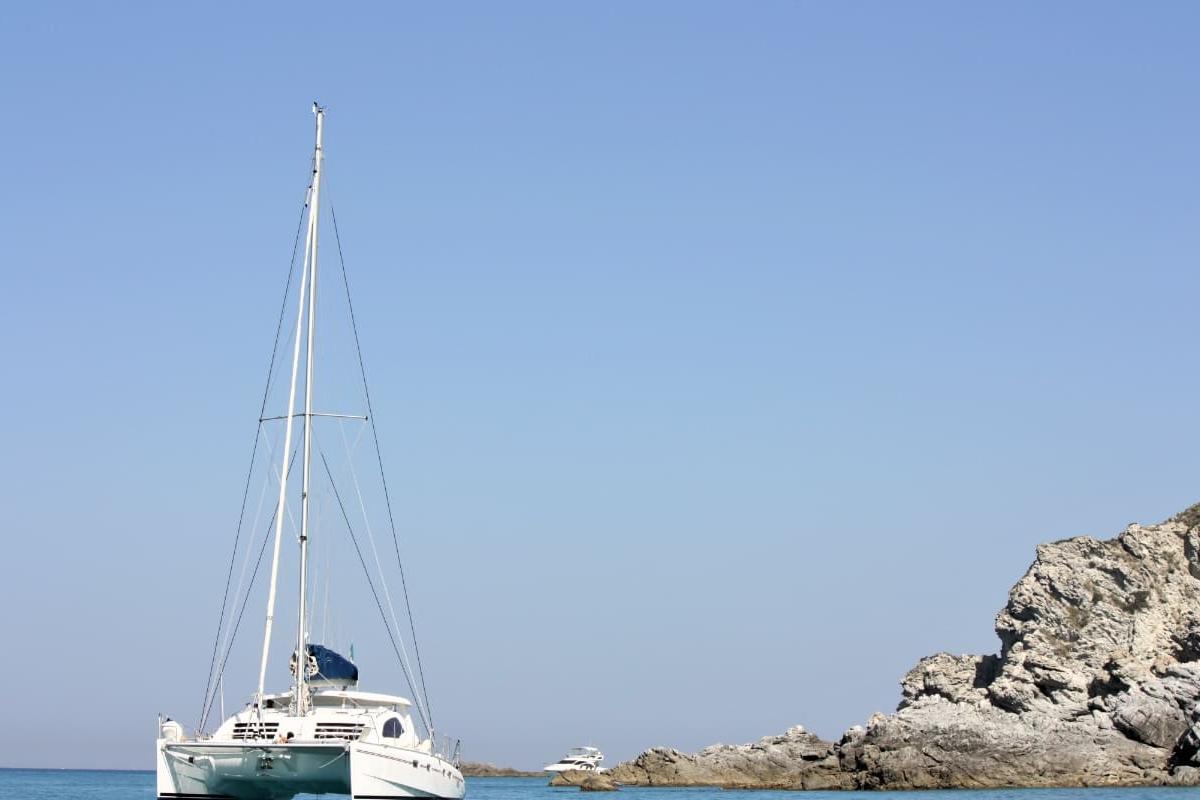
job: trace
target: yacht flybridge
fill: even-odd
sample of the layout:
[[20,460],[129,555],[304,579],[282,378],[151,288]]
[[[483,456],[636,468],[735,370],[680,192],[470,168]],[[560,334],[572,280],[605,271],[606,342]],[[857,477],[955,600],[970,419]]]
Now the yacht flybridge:
[[[270,494],[277,492],[273,516],[262,532],[262,547],[244,545],[247,565],[256,549],[260,559],[273,532],[273,547],[257,688],[246,705],[208,734],[204,727],[218,695],[223,709],[226,666],[236,629],[234,610],[249,597],[249,586],[229,592],[239,545],[235,542],[202,712],[195,730],[190,735],[178,721],[160,719],[157,746],[157,795],[159,799],[284,800],[298,794],[342,794],[365,800],[420,797],[460,800],[466,789],[458,764],[458,743],[436,736],[429,712],[418,651],[415,674],[408,659],[377,549],[371,544],[380,576],[373,580],[343,501],[351,488],[339,490],[320,442],[314,438],[314,418],[331,417],[369,427],[373,442],[394,542],[395,533],[366,381],[362,373],[366,415],[333,414],[314,411],[313,390],[318,264],[318,234],[324,157],[322,144],[325,110],[314,103],[315,139],[311,178],[304,201],[307,224],[298,285],[286,416],[267,417],[267,392],[259,422],[259,438],[269,420],[284,428],[271,468]],[[359,690],[358,666],[332,648],[309,641],[315,615],[309,584],[311,499],[319,477],[313,469],[315,448],[343,520],[413,697]],[[267,692],[266,685],[275,616],[282,539],[295,532],[299,547],[296,639],[290,658],[291,686],[282,692]],[[352,485],[365,519],[367,514],[357,475]],[[299,488],[291,475],[294,461],[301,472]],[[275,360],[273,353],[266,391],[271,391]],[[270,439],[262,449],[256,436],[254,454],[270,450]],[[303,411],[297,411],[298,386],[302,392]],[[284,302],[293,290],[290,272]],[[345,298],[353,326],[348,284]],[[413,648],[416,635],[409,611]]]

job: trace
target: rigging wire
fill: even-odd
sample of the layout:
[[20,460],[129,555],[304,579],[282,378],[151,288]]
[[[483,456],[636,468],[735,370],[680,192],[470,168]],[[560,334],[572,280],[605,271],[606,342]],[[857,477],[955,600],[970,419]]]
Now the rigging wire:
[[[272,480],[264,480],[260,493],[253,520],[250,524],[251,530],[258,530],[261,520],[261,516],[268,492],[272,487]],[[245,585],[247,571],[253,552],[250,548],[247,548],[239,574],[239,579],[233,594],[234,598],[239,598]],[[275,450],[272,444],[270,435],[264,429],[264,440],[266,448],[265,461],[267,465],[273,464],[276,459]],[[230,631],[227,627],[222,649],[229,649],[231,642]],[[272,468],[271,477],[278,481],[280,476]]]
[[[357,472],[354,468],[351,446],[345,435],[345,425],[341,425],[339,429],[353,486],[355,490],[367,537],[378,573],[386,604],[391,616],[391,623],[398,637],[400,650],[404,663],[406,679],[413,673],[404,642],[388,584],[378,551],[369,515],[368,516]],[[409,680],[410,688],[416,698],[421,699],[416,693],[419,689]]]
[[[244,590],[248,592],[252,588],[245,584],[255,553],[252,543],[245,548],[245,552],[241,559],[241,565],[238,575],[238,580],[232,595],[235,606],[239,602]],[[254,531],[259,530],[267,494],[271,484],[271,480],[265,480],[258,498],[253,519],[249,524],[249,530]],[[265,448],[266,464],[274,462],[273,448],[269,432],[263,430]],[[221,692],[221,719],[225,719],[223,687],[223,673],[219,672],[215,676],[217,691]],[[221,653],[230,648],[232,640],[232,626],[227,624],[221,644]]]
[[[368,584],[376,603],[393,649],[411,687],[413,679],[402,657],[390,624],[364,557],[340,494],[334,480],[323,449],[318,444],[318,451],[328,479],[362,568]],[[432,735],[432,727],[420,697],[414,692],[415,704],[423,722]]]
[[[252,586],[246,586],[247,573],[254,554],[252,547],[247,547],[242,563],[237,584],[233,592],[233,598],[240,598],[244,587],[247,592],[251,590]],[[250,524],[250,530],[258,530],[267,495],[272,485],[272,480],[265,480],[260,491],[253,520]],[[275,462],[276,456],[269,432],[264,428],[263,432],[265,451],[260,448],[260,452],[264,452],[264,462],[268,467]],[[232,646],[232,629],[227,625],[221,648],[223,652]],[[272,469],[269,476],[279,481],[279,473]],[[215,676],[219,684],[223,676],[219,671]],[[222,710],[222,720],[226,716]],[[272,504],[273,510],[276,504]]]
[[259,443],[262,435],[262,424],[261,419],[264,415],[278,351],[279,339],[286,311],[287,300],[295,270],[296,255],[305,212],[308,206],[309,196],[307,191],[300,212],[288,273],[267,374],[253,446],[246,477],[238,520],[216,632],[202,707],[201,720],[205,719],[216,687],[214,673],[228,601],[233,571],[240,542],[247,500]]
[[[323,548],[319,557],[314,557],[314,563],[319,563],[323,572],[311,582],[319,589],[320,580],[324,580],[323,596],[320,601],[314,599],[314,610],[312,616],[315,631],[318,615],[315,609],[320,607],[320,640],[340,651],[349,644],[337,638],[336,631],[337,619],[332,627],[330,623],[331,606],[330,599],[331,576],[335,574],[334,565],[335,547],[329,537],[319,537],[317,546]],[[345,428],[349,417],[343,417],[338,420],[343,442],[345,441]],[[347,449],[347,461],[352,475],[356,475],[351,455]],[[355,441],[355,448],[366,430],[366,426],[360,426],[360,432]],[[354,418],[362,422],[366,422],[366,416]],[[398,623],[395,630],[400,630]]]
[[326,193],[329,198],[329,205],[343,281],[363,387],[378,466],[380,473],[390,529],[396,556],[417,664],[420,681],[420,690],[430,717],[427,725],[432,736],[432,717],[423,670],[405,574],[399,548],[395,522],[386,475],[384,468],[362,351],[353,306],[334,205],[327,186]]
[[[250,580],[243,598],[225,650],[217,674],[220,678],[223,674],[245,611],[248,604],[251,592],[261,565],[267,544],[271,539],[270,533],[279,510],[276,506],[264,530],[264,535]],[[207,703],[203,710],[197,730],[202,730],[210,712],[212,703],[215,699],[215,692],[209,698]],[[289,469],[294,462],[299,450],[298,444],[289,460]]]

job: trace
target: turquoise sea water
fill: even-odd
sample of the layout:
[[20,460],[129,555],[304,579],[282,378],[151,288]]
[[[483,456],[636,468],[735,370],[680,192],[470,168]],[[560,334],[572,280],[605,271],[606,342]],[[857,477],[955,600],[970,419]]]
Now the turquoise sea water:
[[[615,797],[621,800],[734,800],[739,796],[746,800],[878,800],[886,795],[908,800],[1125,800],[1183,800],[1197,797],[1198,790],[1183,788],[1116,789],[1050,789],[893,792],[828,792],[730,791],[715,789],[624,788]],[[0,798],[10,800],[152,800],[155,796],[154,774],[149,772],[0,769]],[[579,796],[579,790],[573,788],[551,789],[544,778],[470,778],[468,782],[468,800],[570,800]]]

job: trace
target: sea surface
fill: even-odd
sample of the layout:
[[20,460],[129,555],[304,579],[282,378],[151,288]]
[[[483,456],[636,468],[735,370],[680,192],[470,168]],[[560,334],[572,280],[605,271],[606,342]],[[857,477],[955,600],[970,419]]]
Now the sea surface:
[[[953,790],[893,792],[830,792],[736,791],[715,789],[626,787],[613,800],[734,800],[739,796],[746,800],[879,800],[887,795],[904,800],[1125,800],[1189,800],[1200,795],[1200,790],[1191,788],[1086,789]],[[10,800],[151,800],[156,797],[154,772],[23,769],[0,769],[0,798]],[[471,800],[570,800],[580,794],[576,788],[551,789],[544,778],[469,778],[467,796]],[[319,796],[301,795],[310,800]]]

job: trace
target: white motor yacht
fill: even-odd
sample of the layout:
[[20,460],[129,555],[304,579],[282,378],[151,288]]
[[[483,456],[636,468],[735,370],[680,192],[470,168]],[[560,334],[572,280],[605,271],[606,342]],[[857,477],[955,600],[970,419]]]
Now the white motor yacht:
[[604,758],[604,754],[597,747],[585,746],[570,749],[561,759],[544,767],[545,772],[555,773],[573,770],[592,771],[602,771],[600,765]]

